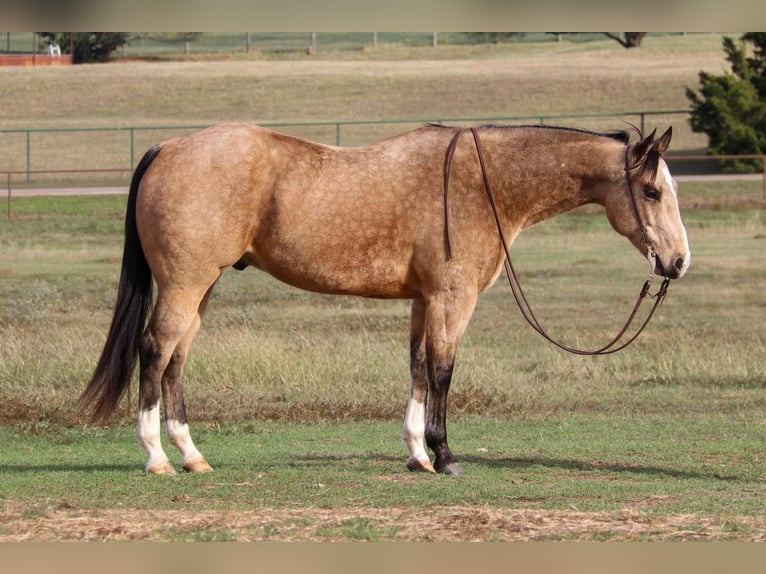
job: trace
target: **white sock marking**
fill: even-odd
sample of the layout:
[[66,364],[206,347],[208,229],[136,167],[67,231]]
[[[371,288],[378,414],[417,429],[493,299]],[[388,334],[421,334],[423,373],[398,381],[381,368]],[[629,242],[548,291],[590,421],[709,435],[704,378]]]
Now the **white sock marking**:
[[170,442],[182,453],[184,465],[202,460],[203,457],[194,444],[191,438],[188,424],[173,420],[168,418],[167,423],[167,430]]
[[424,435],[425,433],[425,403],[416,400],[411,396],[407,408],[404,423],[404,441],[410,453],[410,457],[422,462],[430,461],[425,449]]
[[146,467],[147,471],[153,468],[156,468],[167,463],[168,459],[163,449],[160,436],[161,430],[159,402],[148,409],[139,409],[137,431],[139,442],[147,453],[149,458]]

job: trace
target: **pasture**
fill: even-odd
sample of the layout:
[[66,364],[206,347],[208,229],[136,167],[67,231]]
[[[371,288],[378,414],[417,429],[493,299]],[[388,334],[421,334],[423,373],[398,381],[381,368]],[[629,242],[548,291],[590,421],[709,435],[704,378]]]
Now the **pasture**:
[[[287,288],[259,272],[228,272],[222,279],[187,369],[186,385],[192,428],[217,473],[164,479],[146,477],[132,425],[136,405],[125,405],[111,428],[90,428],[78,420],[73,404],[93,366],[108,324],[118,271],[123,197],[24,198],[17,201],[18,221],[2,223],[3,314],[0,386],[4,407],[2,485],[4,539],[39,538],[154,539],[347,539],[762,539],[765,460],[763,342],[762,253],[766,232],[759,202],[760,182],[685,184],[686,218],[695,259],[688,277],[672,285],[670,295],[646,333],[629,350],[610,357],[579,359],[554,350],[522,323],[502,280],[482,298],[459,355],[450,405],[452,443],[468,474],[462,480],[407,473],[400,427],[407,396],[407,304],[316,295]],[[581,345],[605,339],[627,311],[646,271],[642,258],[612,232],[599,212],[583,210],[527,230],[513,247],[529,295],[553,331]],[[164,512],[180,522],[168,532],[152,526]],[[445,529],[431,520],[433,510],[455,524]]]
[[[322,296],[291,289],[254,270],[224,273],[187,364],[185,388],[193,436],[217,472],[204,475],[146,476],[134,429],[135,391],[108,427],[91,427],[79,419],[74,405],[98,357],[112,313],[122,245],[123,196],[16,198],[14,221],[0,220],[0,540],[765,540],[766,364],[763,342],[766,227],[760,181],[682,182],[680,199],[694,257],[687,277],[671,284],[667,300],[634,347],[610,357],[572,357],[552,348],[523,323],[502,278],[481,299],[458,355],[450,400],[450,441],[467,474],[459,479],[406,472],[401,426],[408,388],[408,302]],[[461,116],[551,111],[683,107],[683,86],[695,84],[698,70],[723,68],[719,36],[683,46],[684,38],[658,39],[638,55],[609,42],[572,46],[545,45],[554,55],[532,45],[470,48],[465,55],[425,60],[370,57],[370,63],[353,60],[126,63],[76,68],[68,79],[57,70],[32,70],[43,86],[63,88],[59,111],[48,109],[47,90],[32,89],[30,76],[3,70],[13,104],[0,110],[4,126],[59,126],[91,123],[365,118],[443,114]],[[610,228],[599,209],[581,209],[523,232],[512,249],[520,278],[537,313],[552,334],[576,345],[594,346],[611,336],[629,311],[647,272],[645,260]],[[635,58],[644,74],[616,63]],[[524,67],[526,90],[512,92]],[[681,137],[680,150],[700,145]],[[581,80],[582,91],[564,89]]]

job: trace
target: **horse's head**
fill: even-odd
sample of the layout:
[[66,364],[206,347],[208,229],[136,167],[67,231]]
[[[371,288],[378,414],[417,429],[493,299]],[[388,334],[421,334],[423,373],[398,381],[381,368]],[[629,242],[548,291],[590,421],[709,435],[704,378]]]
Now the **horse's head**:
[[653,272],[675,280],[684,275],[689,266],[691,256],[686,231],[680,216],[678,200],[678,187],[662,157],[671,140],[672,131],[670,127],[659,139],[655,139],[655,132],[626,149],[625,164],[624,193],[609,193],[605,205],[608,219],[615,230],[629,239],[634,246],[654,263]]

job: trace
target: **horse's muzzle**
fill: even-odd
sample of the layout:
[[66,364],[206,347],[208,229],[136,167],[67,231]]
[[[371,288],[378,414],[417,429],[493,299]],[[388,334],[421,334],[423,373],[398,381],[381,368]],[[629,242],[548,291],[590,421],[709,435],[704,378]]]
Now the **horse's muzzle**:
[[664,277],[671,279],[677,279],[683,276],[688,268],[688,256],[681,256],[683,255],[672,258],[672,265],[666,265],[660,257],[656,257],[655,262],[655,273]]

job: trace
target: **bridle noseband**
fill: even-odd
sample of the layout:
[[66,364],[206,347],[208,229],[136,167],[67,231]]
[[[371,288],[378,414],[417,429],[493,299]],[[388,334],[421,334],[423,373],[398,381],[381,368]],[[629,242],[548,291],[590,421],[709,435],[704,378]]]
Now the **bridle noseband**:
[[[452,248],[450,218],[450,199],[449,195],[450,177],[455,149],[460,136],[468,130],[472,134],[478,157],[486,193],[491,206],[504,253],[504,266],[514,298],[524,318],[537,333],[559,348],[576,355],[601,355],[612,354],[625,348],[636,339],[648,324],[657,309],[665,298],[670,279],[665,277],[656,295],[650,295],[650,288],[653,280],[656,257],[655,249],[648,237],[646,229],[641,219],[637,205],[630,173],[633,168],[629,164],[629,148],[626,148],[625,165],[629,203],[642,234],[651,268],[650,273],[627,320],[621,330],[606,345],[594,350],[577,349],[558,342],[549,335],[535,315],[522,289],[511,260],[509,246],[502,228],[498,209],[487,170],[482,145],[476,128],[460,129],[456,131],[448,146],[445,164],[444,199],[445,205],[445,228],[448,260],[452,258]],[[648,296],[654,299],[654,304],[644,321],[635,333],[626,340],[622,341],[634,320],[643,301]]]

